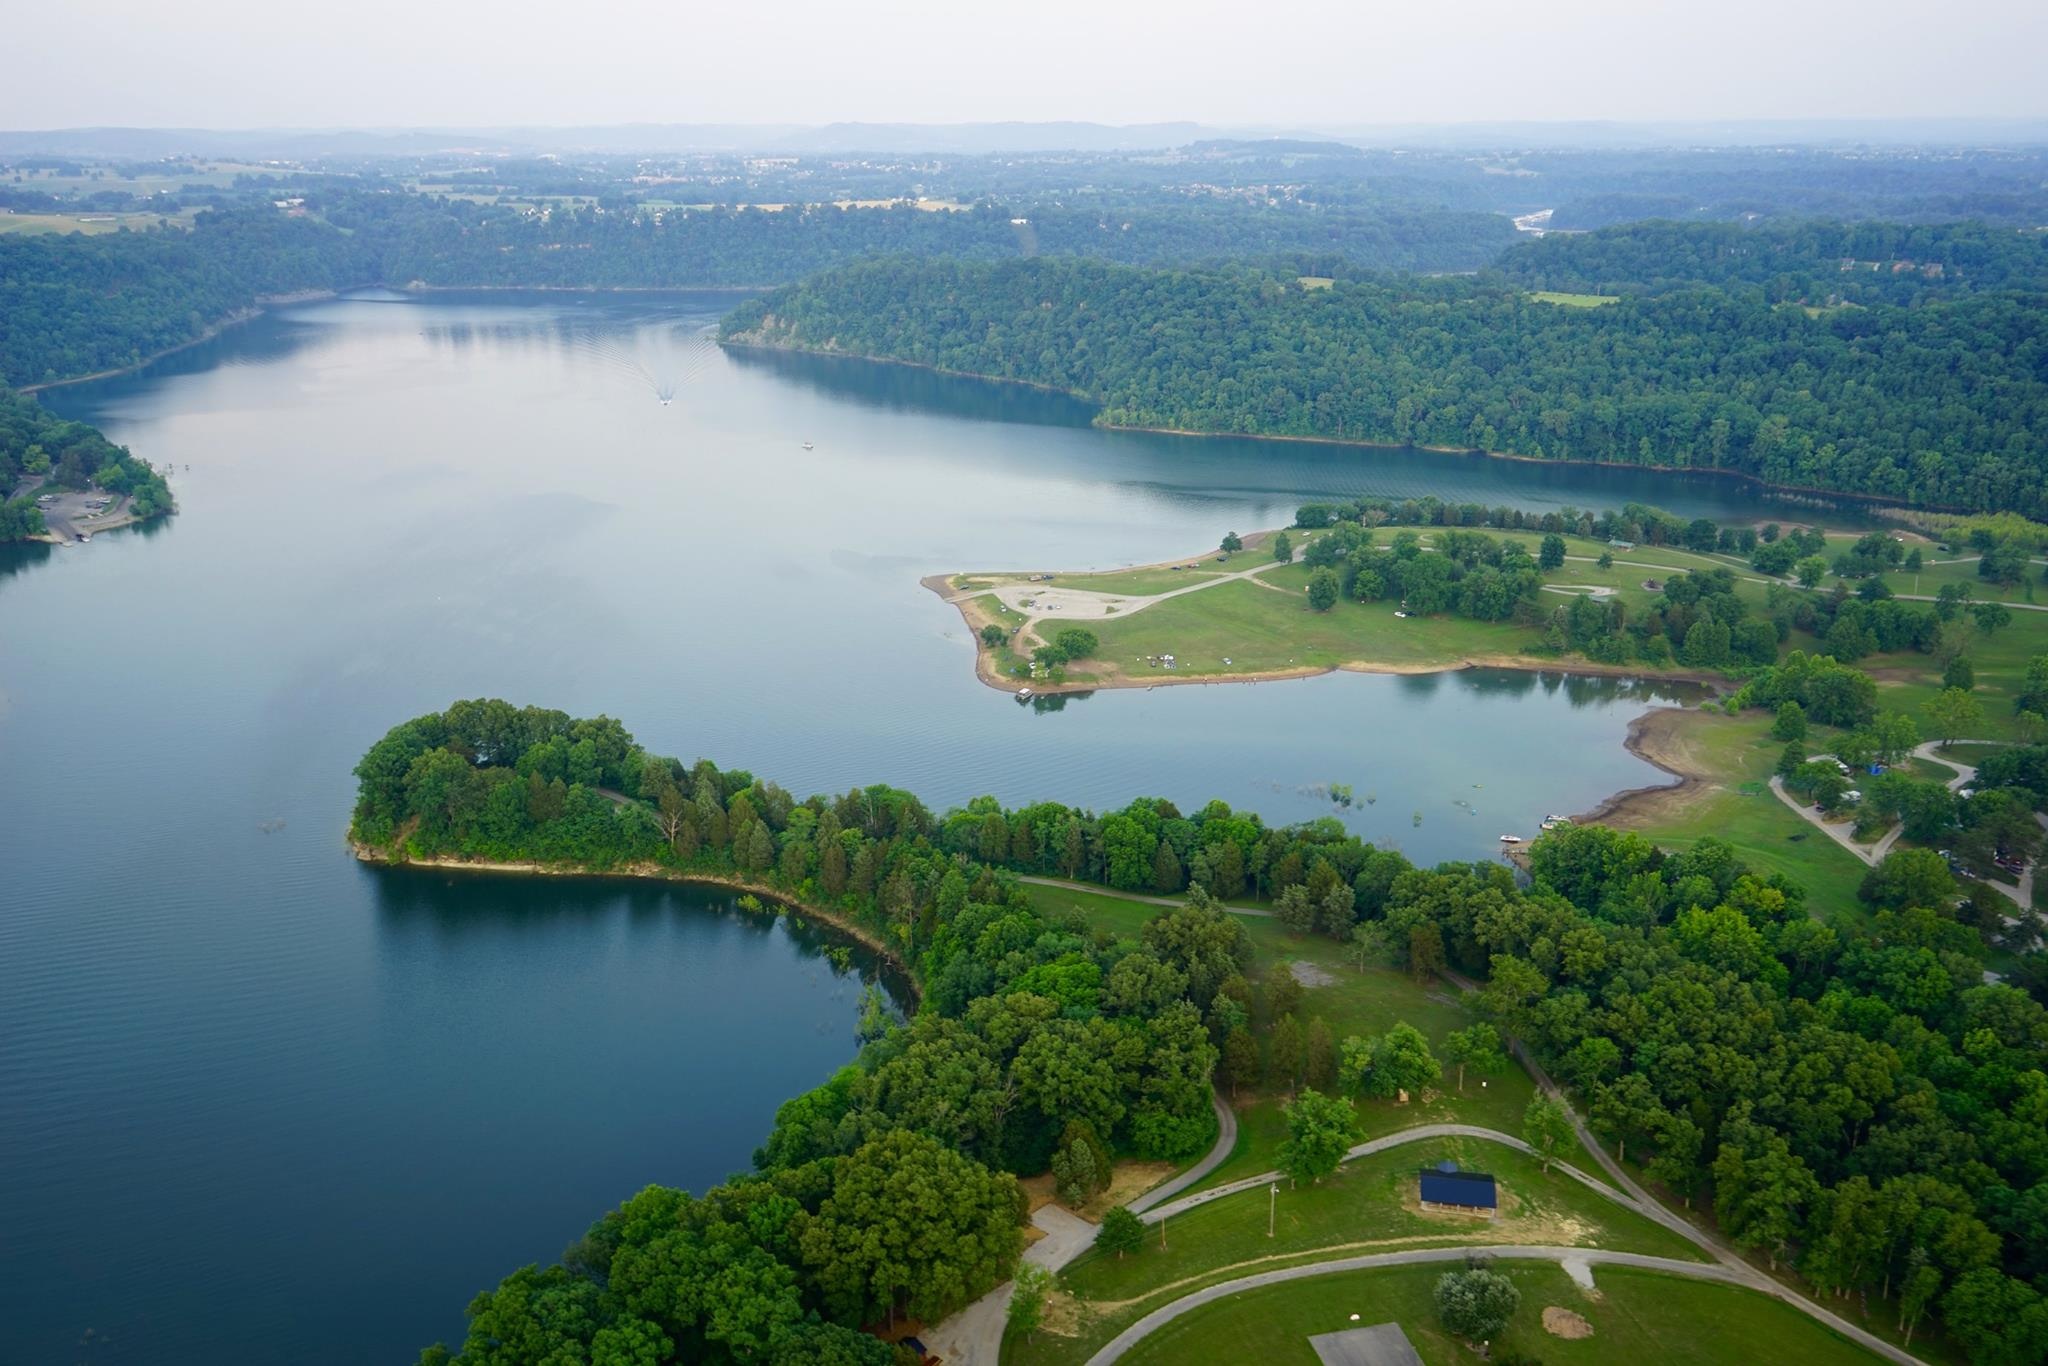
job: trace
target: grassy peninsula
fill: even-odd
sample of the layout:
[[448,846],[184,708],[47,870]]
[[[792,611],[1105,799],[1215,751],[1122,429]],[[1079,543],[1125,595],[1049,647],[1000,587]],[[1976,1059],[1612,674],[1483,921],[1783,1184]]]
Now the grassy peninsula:
[[[2048,1057],[2048,1012],[2017,987],[1981,981],[1988,941],[1959,910],[1956,886],[1901,864],[1860,888],[1861,914],[1820,916],[1801,883],[1708,836],[1677,852],[1596,824],[1546,834],[1531,847],[1526,887],[1496,862],[1421,869],[1324,821],[1278,829],[1216,801],[1192,813],[1152,797],[1100,814],[1049,801],[1011,809],[988,797],[940,815],[887,786],[797,801],[768,779],[649,754],[617,722],[483,700],[398,725],[364,755],[351,834],[364,856],[745,881],[861,928],[892,948],[921,988],[916,1015],[900,1025],[871,1010],[857,1061],[781,1110],[752,1170],[698,1196],[652,1186],[600,1219],[556,1266],[522,1269],[472,1302],[467,1342],[421,1362],[598,1359],[627,1342],[646,1360],[886,1363],[903,1333],[992,1352],[1002,1306],[955,1314],[1017,1270],[1027,1219],[1045,1237],[1030,1255],[1060,1276],[1021,1275],[1006,1351],[1022,1361],[1080,1361],[1145,1315],[1257,1267],[1310,1271],[1363,1250],[1395,1254],[1388,1285],[1410,1285],[1414,1258],[1538,1242],[1554,1256],[1652,1256],[1646,1269],[1594,1269],[1619,1300],[1584,1299],[1542,1263],[1506,1267],[1520,1286],[1495,1335],[1545,1350],[1562,1306],[1604,1343],[1682,1344],[1807,1339],[1831,1361],[1860,1351],[1809,1319],[1825,1297],[1848,1330],[1988,1360],[2048,1344],[2048,1302],[2029,1286],[2042,1244],[2024,1196],[2044,1157],[2030,1108]],[[1414,1167],[1444,1159],[1493,1171],[1503,1196],[1498,1222],[1476,1223],[1416,1206]],[[1243,1311],[1270,1304],[1287,1324],[1356,1275],[1252,1295],[1140,1340],[1146,1359],[1184,1360],[1190,1323],[1241,1336]],[[2048,767],[2048,749],[2014,750],[2015,761],[1981,781],[2012,799]],[[1207,1149],[1173,1205],[1135,1195]],[[1578,1132],[1538,1066],[1554,1073],[1593,1128]],[[1443,1329],[1404,1299],[1395,1312],[1430,1344]],[[1210,1087],[1228,1097],[1234,1140],[1216,1141]],[[1749,680],[1750,690],[1805,682],[1779,670]],[[1776,1286],[1793,1295],[1788,1309],[1753,1293]],[[1734,1284],[1692,1285],[1691,1267]]]
[[[1675,780],[1618,795],[1587,816],[1685,848],[1710,829],[1760,866],[1799,879],[1827,909],[1853,911],[1860,882],[1893,846],[1946,850],[1991,818],[1954,804],[1983,753],[1958,766],[1911,753],[1951,742],[2037,743],[2048,728],[2048,612],[2034,601],[2044,529],[2020,522],[1949,526],[1941,534],[1715,526],[1635,505],[1600,516],[1374,501],[1303,507],[1291,528],[1224,537],[1218,547],[1168,562],[1104,572],[969,572],[928,580],[973,629],[982,680],[1020,694],[1282,679],[1329,671],[1432,672],[1480,665],[1702,680],[1727,698],[1698,710],[1655,710],[1633,725],[1628,745]],[[1955,871],[1982,881],[1986,922],[2033,911],[2029,863],[2040,841],[2031,817],[2016,814],[1959,860]],[[1865,802],[1855,781],[1814,794],[1788,762],[1787,746],[1894,768]],[[1935,813],[1900,828],[1909,802]]]

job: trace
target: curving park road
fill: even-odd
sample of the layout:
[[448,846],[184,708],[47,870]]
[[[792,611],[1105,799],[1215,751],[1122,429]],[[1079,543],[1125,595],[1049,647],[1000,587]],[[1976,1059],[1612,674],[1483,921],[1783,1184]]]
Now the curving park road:
[[[1541,1157],[1529,1144],[1519,1138],[1479,1126],[1449,1123],[1417,1126],[1355,1145],[1346,1152],[1344,1161],[1351,1161],[1407,1144],[1442,1137],[1466,1137],[1495,1142],[1533,1156]],[[1136,1202],[1131,1205],[1149,1225],[1185,1212],[1217,1199],[1255,1189],[1281,1179],[1284,1174],[1276,1170],[1241,1179],[1164,1204],[1140,1210]],[[1570,1164],[1553,1161],[1553,1166],[1605,1197],[1628,1207],[1639,1202]],[[1191,1173],[1191,1179],[1181,1183],[1181,1189],[1199,1179]]]
[[[1203,1305],[1243,1292],[1319,1276],[1416,1264],[1461,1263],[1476,1250],[1500,1260],[1549,1261],[1585,1268],[1597,1265],[1623,1266],[1762,1290],[1798,1307],[1810,1309],[1803,1300],[1774,1285],[1756,1286],[1735,1269],[1721,1264],[1682,1261],[1647,1255],[1582,1248],[1523,1245],[1498,1245],[1484,1248],[1448,1247],[1355,1256],[1257,1273],[1192,1292],[1144,1316],[1092,1356],[1087,1366],[1108,1366],[1162,1326]],[[1918,1366],[1917,1359],[1865,1334],[1822,1310],[1818,1315],[1831,1326],[1904,1366]]]
[[[998,1366],[1014,1282],[1005,1282],[922,1335],[926,1348],[952,1366]],[[1032,1223],[1045,1235],[1026,1249],[1022,1260],[1056,1273],[1090,1248],[1099,1227],[1058,1205],[1045,1205],[1033,1213]],[[1201,1180],[1229,1157],[1235,1148],[1238,1126],[1234,1111],[1212,1090],[1212,1102],[1220,1125],[1217,1140],[1206,1154],[1189,1169],[1127,1203],[1134,1212],[1143,1212]]]
[[[1574,1108],[1564,1101],[1576,1131],[1622,1189],[1615,1188],[1565,1163],[1554,1164],[1598,1193],[1669,1228],[1708,1252],[1715,1261],[1697,1262],[1596,1249],[1507,1245],[1449,1247],[1345,1257],[1253,1274],[1192,1292],[1145,1315],[1090,1358],[1088,1366],[1108,1366],[1157,1328],[1202,1305],[1233,1294],[1308,1277],[1400,1265],[1459,1262],[1475,1251],[1503,1260],[1552,1260],[1574,1268],[1602,1264],[1630,1266],[1725,1283],[1772,1296],[1878,1355],[1903,1366],[1924,1366],[1920,1359],[1861,1328],[1751,1266],[1725,1244],[1678,1216],[1643,1190],[1601,1149]],[[1434,1124],[1358,1145],[1347,1157],[1357,1157],[1408,1142],[1448,1135],[1480,1138],[1530,1152],[1529,1145],[1512,1136],[1474,1126]],[[1236,1193],[1277,1177],[1279,1173],[1267,1173],[1157,1208],[1142,1216],[1150,1223],[1226,1194]],[[1541,1089],[1563,1101],[1549,1077],[1515,1043],[1516,1052],[1524,1058]]]
[[1188,1170],[1127,1202],[1127,1208],[1142,1215],[1202,1180],[1229,1158],[1235,1148],[1238,1131],[1237,1121],[1233,1108],[1212,1090],[1212,1104],[1219,1123],[1218,1138],[1207,1154]]

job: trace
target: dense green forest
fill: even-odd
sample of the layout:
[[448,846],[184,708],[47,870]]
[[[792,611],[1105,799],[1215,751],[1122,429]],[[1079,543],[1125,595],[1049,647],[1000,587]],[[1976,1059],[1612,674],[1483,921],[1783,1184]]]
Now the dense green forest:
[[[523,1269],[474,1301],[459,1360],[493,1363],[888,1360],[856,1327],[903,1311],[936,1318],[1000,1280],[1017,1254],[1019,1207],[1010,1177],[1109,1150],[1180,1158],[1207,1140],[1206,1081],[1252,1006],[1243,930],[1210,898],[1267,895],[1299,929],[1357,940],[1421,977],[1449,966],[1484,979],[1484,1009],[1574,1086],[1596,1125],[1676,1196],[1709,1201],[1723,1230],[1745,1248],[1798,1268],[1818,1294],[1898,1295],[1902,1319],[1936,1318],[1973,1362],[2017,1366],[2048,1352],[2048,1008],[2017,986],[1983,981],[1983,934],[1938,857],[1896,852],[1865,881],[1866,921],[1812,919],[1798,885],[1750,872],[1714,838],[1671,856],[1639,837],[1593,826],[1547,834],[1532,847],[1530,886],[1492,862],[1420,868],[1323,820],[1277,830],[1218,801],[1190,813],[1150,797],[1100,815],[1048,801],[1010,810],[988,797],[941,815],[886,786],[800,801],[753,775],[646,755],[616,722],[479,700],[397,726],[361,762],[355,838],[406,854],[529,858],[603,870],[635,863],[759,884],[862,927],[912,967],[922,999],[906,1025],[873,1024],[858,1062],[782,1108],[752,1171],[697,1197],[653,1186],[597,1222],[556,1267]],[[1125,940],[1028,910],[1011,872],[1091,879],[1122,889],[1190,896]],[[2048,749],[2015,749],[1982,779],[2031,811],[2047,803]],[[2048,995],[2048,978],[2032,960],[2020,976]],[[1773,693],[1809,687],[1805,673],[1769,683]]]
[[1818,307],[1842,304],[1907,304],[1998,290],[2048,291],[2048,234],[1967,223],[1922,226],[1806,221],[1749,228],[1732,224],[1637,223],[1625,229],[1582,234],[1554,234],[1518,244],[1499,258],[1496,266],[1506,278],[1529,289],[1598,294],[1677,291],[1700,285],[1759,292],[1769,303],[1803,303]]
[[112,493],[133,495],[133,515],[143,520],[171,511],[174,503],[162,474],[86,424],[56,418],[32,398],[0,385],[0,543],[43,534],[45,527],[32,490],[10,501],[7,496],[29,476],[46,476],[41,486],[78,490],[94,486]]
[[121,232],[104,236],[0,234],[0,381],[22,386],[134,365],[155,353],[189,342],[269,294],[346,285],[364,278],[362,257],[349,237],[323,225],[286,216],[268,207],[202,214],[192,231]]
[[1345,280],[1314,290],[1262,269],[1149,270],[1074,259],[987,263],[897,258],[842,267],[740,305],[724,326],[729,340],[835,350],[1049,385],[1101,402],[1105,424],[1439,445],[1550,458],[1737,471],[1772,483],[1979,510],[2008,509],[2048,518],[2048,322],[2037,297],[2017,292],[1970,293],[1938,307],[1842,309],[1816,318],[1748,292],[1698,288],[1628,297],[1604,308],[1564,308],[1489,280]]
[[304,216],[290,216],[267,203],[199,214],[191,231],[122,232],[100,236],[0,235],[0,381],[30,384],[122,367],[193,339],[269,294],[380,283],[393,285],[677,288],[769,285],[862,257],[892,253],[1008,260],[1041,252],[1150,263],[1293,254],[1352,268],[1429,270],[1477,268],[1514,237],[1505,219],[1480,213],[1325,211],[1233,203],[1135,206],[1110,211],[1049,208],[1015,223],[1009,210],[986,205],[954,213],[892,207],[640,209],[632,205],[532,208],[314,183],[305,188]]

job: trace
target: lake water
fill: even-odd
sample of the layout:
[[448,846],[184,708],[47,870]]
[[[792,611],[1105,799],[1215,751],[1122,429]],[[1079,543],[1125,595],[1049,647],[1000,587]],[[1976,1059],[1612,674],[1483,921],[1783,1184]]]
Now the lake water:
[[754,769],[801,793],[888,781],[943,807],[982,792],[1114,806],[1140,794],[1229,801],[1285,822],[1333,812],[1318,787],[1340,781],[1377,800],[1342,819],[1420,860],[1492,855],[1497,835],[1658,777],[1619,744],[1652,688],[1500,671],[1109,692],[1036,711],[976,682],[965,628],[917,579],[943,569],[1147,563],[1285,520],[1301,500],[1372,492],[1541,507],[1651,501],[1688,515],[1798,517],[1730,483],[1385,451],[1097,432],[1068,400],[901,369],[789,356],[725,357],[703,339],[729,297],[354,298],[284,310],[132,376],[45,396],[175,472],[178,518],[75,548],[0,547],[0,1361],[117,1363],[403,1362],[428,1340],[458,1337],[466,1298],[522,1262],[551,1259],[603,1209],[650,1181],[701,1186],[745,1165],[780,1102],[852,1056],[860,985],[799,928],[747,918],[708,892],[370,870],[342,848],[355,759],[395,721],[480,694],[620,717],[650,749]]

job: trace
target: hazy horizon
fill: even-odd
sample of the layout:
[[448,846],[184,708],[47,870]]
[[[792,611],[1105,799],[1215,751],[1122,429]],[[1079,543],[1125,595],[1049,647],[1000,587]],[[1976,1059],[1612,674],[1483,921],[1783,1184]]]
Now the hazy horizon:
[[1899,0],[1875,0],[1847,17],[1836,6],[1744,0],[1678,14],[1615,0],[1567,0],[1550,7],[1484,0],[1428,8],[1350,7],[1286,0],[1252,9],[1209,1],[1112,7],[1057,0],[1002,12],[905,0],[854,10],[795,0],[711,12],[584,6],[571,20],[537,6],[460,0],[429,7],[365,0],[338,18],[243,0],[197,0],[172,8],[112,0],[102,6],[27,8],[10,20],[19,50],[38,54],[0,93],[0,127],[27,130],[121,127],[207,129],[496,129],[708,124],[751,126],[1083,122],[1116,126],[1187,122],[1234,128],[1337,130],[1389,125],[1803,121],[2028,120],[2048,115],[2037,55],[2048,43],[2048,6],[1962,0],[1933,15]]

